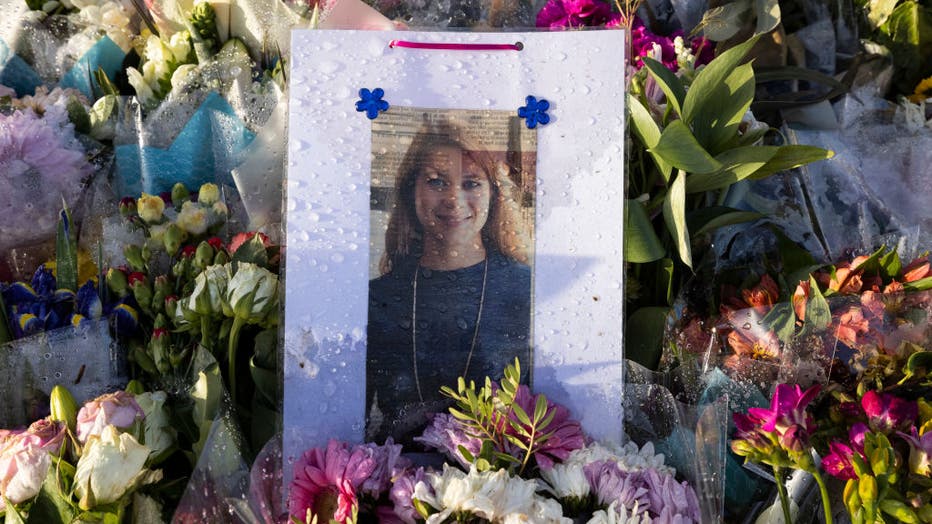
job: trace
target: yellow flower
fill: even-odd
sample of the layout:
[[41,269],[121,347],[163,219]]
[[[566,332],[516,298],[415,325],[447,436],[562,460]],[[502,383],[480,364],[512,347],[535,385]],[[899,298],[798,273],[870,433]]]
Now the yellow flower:
[[908,97],[911,102],[919,103],[927,99],[932,98],[932,77],[928,77],[920,82],[916,87],[914,93]]
[[142,219],[149,224],[161,222],[165,205],[163,200],[160,196],[143,193],[137,201],[137,212]]

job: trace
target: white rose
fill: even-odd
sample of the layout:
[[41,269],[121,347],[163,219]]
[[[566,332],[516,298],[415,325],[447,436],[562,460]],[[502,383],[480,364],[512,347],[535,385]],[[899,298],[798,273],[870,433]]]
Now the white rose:
[[168,395],[163,391],[155,392],[146,392],[135,396],[136,401],[145,413],[144,424],[145,444],[150,450],[150,457],[155,458],[173,447],[177,431],[172,425],[165,404]]
[[113,426],[107,426],[100,435],[90,437],[84,447],[82,455],[77,464],[75,476],[75,491],[79,498],[80,509],[88,510],[98,505],[115,502],[142,480],[146,473],[143,467],[149,455],[150,449],[139,443],[129,433],[122,433]]

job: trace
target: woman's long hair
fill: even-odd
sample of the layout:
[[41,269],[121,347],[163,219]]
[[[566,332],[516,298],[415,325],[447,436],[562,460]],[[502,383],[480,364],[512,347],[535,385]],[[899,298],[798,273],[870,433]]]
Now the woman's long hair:
[[402,162],[395,186],[395,198],[385,237],[385,251],[380,261],[379,268],[382,274],[388,273],[408,256],[419,256],[423,254],[423,228],[417,218],[415,207],[415,182],[429,154],[438,147],[454,147],[463,151],[489,178],[491,190],[489,216],[480,234],[487,251],[494,250],[518,262],[527,264],[529,242],[520,217],[518,188],[509,176],[507,166],[495,160],[490,153],[470,141],[460,126],[444,119],[436,122],[425,121],[414,138]]

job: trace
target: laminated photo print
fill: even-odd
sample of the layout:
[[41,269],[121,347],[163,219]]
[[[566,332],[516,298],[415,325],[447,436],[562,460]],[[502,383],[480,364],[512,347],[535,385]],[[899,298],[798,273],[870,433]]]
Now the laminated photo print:
[[337,439],[383,443],[390,438],[414,452],[432,413],[445,412],[452,402],[439,391],[444,386],[455,388],[459,378],[482,384],[486,377],[499,381],[506,366],[519,363],[521,383],[568,407],[592,437],[613,443],[622,440],[623,349],[622,344],[623,263],[624,34],[620,31],[579,31],[555,33],[445,33],[316,30],[293,32],[286,211],[283,444],[287,479],[291,462],[305,449]]

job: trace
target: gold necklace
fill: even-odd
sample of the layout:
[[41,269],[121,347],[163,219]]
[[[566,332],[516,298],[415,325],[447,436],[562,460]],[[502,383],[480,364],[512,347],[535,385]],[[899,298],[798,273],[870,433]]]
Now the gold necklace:
[[[417,332],[416,326],[417,290],[418,274],[420,270],[420,263],[416,268],[412,286],[413,290],[412,311],[412,344],[414,375],[417,390],[420,401],[424,401],[420,386],[417,361],[417,346],[416,342]],[[485,257],[484,268],[482,285],[475,327],[471,342],[470,348],[462,377],[466,377],[474,351],[478,335],[483,308],[486,289],[488,270],[488,256]]]

